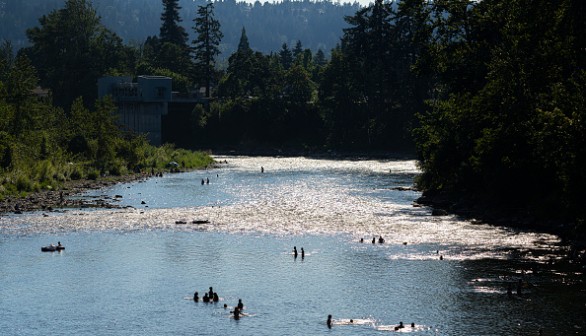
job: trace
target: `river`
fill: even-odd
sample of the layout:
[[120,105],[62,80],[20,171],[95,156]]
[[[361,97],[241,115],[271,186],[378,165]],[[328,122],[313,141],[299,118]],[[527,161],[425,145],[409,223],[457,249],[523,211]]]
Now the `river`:
[[[433,217],[429,208],[413,206],[420,192],[409,190],[418,171],[414,160],[329,160],[325,159],[221,156],[219,168],[164,176],[89,192],[83,198],[112,197],[122,209],[76,209],[0,217],[0,335],[43,335],[55,333],[74,335],[322,335],[382,335],[399,332],[415,335],[538,335],[586,335],[586,288],[581,267],[562,261],[566,249],[556,236],[492,226],[449,216]],[[219,303],[194,302],[191,298],[196,290],[201,297],[211,285],[220,296]],[[235,321],[229,312],[241,298],[247,315]],[[41,253],[40,247],[59,241],[67,248],[63,252]],[[333,315],[333,328],[326,327],[327,315]],[[293,246],[306,255],[293,257]],[[370,242],[381,235],[385,240],[383,244]],[[400,321],[408,327],[394,331]],[[508,286],[513,285],[513,295],[507,295]],[[515,292],[521,279],[521,296]]]

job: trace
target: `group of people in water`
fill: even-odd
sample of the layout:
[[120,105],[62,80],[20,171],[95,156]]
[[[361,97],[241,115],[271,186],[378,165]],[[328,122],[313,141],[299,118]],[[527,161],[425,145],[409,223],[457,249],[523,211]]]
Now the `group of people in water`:
[[[202,299],[201,298],[202,302],[206,303],[215,302],[213,303],[219,302],[220,298],[219,299],[218,293],[213,291],[213,287],[209,287],[209,291],[205,293]],[[245,309],[241,299],[238,299],[238,303],[230,313],[233,314],[234,319],[239,319],[242,314],[242,310]],[[196,302],[200,302],[199,294],[196,290],[192,298]],[[228,308],[228,304],[224,304],[224,309]]]
[[[326,323],[328,327],[329,328],[331,329],[333,324],[332,315],[328,315]],[[400,325],[395,326],[394,329],[395,331],[399,331],[401,329],[405,328],[405,326],[403,322],[402,321],[398,324]],[[410,328],[414,328],[416,327],[415,323],[412,322],[410,326],[412,327]],[[349,324],[353,324],[355,320],[351,319],[349,320]]]
[[[298,256],[298,252],[296,246],[293,247],[293,252],[294,258],[297,258]],[[303,260],[305,256],[305,252],[303,247],[301,247],[301,257]]]
[[[218,292],[214,292],[212,287],[209,287],[209,291],[205,293],[204,294],[203,298],[201,300],[206,303],[213,302],[217,302],[219,301],[219,297],[217,293]],[[193,299],[195,302],[199,302],[200,298],[199,297],[199,293],[196,291],[194,294]]]
[[[383,244],[385,241],[381,234],[378,239],[374,236],[373,237],[371,242],[373,243],[371,244],[375,244],[378,241],[379,244]],[[360,241],[360,243],[362,243],[364,242],[364,238],[361,238]]]

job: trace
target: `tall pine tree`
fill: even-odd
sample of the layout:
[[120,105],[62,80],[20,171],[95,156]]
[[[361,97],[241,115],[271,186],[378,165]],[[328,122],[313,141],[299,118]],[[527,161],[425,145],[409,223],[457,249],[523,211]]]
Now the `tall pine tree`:
[[161,15],[162,24],[160,28],[160,36],[161,43],[171,43],[184,48],[187,49],[188,34],[186,32],[184,28],[179,25],[182,20],[179,15],[179,9],[182,9],[178,4],[178,0],[163,0],[164,11]]
[[195,25],[193,28],[197,35],[196,39],[192,41],[193,46],[196,70],[202,78],[205,84],[205,93],[206,97],[210,97],[210,89],[211,83],[215,70],[215,59],[220,54],[219,45],[223,35],[220,29],[220,25],[219,21],[215,19],[213,11],[214,7],[213,3],[209,2],[208,4],[198,7],[198,15],[194,20]]

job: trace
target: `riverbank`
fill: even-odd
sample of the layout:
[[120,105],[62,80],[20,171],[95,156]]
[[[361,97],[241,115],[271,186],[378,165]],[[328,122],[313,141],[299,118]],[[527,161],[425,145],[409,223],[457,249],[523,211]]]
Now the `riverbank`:
[[512,228],[520,230],[549,233],[554,234],[560,237],[564,243],[570,245],[571,249],[568,253],[568,259],[586,264],[586,233],[575,223],[553,218],[539,218],[533,215],[526,209],[511,206],[506,208],[501,205],[495,204],[471,195],[456,195],[445,193],[435,193],[424,191],[421,197],[416,200],[417,204],[428,206],[434,209],[434,215],[440,215],[455,214],[465,219],[488,224]]
[[56,190],[45,190],[29,193],[26,197],[9,196],[0,201],[0,215],[8,213],[12,213],[19,214],[24,212],[37,211],[51,211],[58,208],[87,207],[94,207],[113,208],[117,207],[113,203],[106,199],[71,199],[72,196],[78,195],[88,190],[92,190],[99,189],[120,183],[128,183],[143,180],[150,177],[150,175],[140,174],[127,174],[129,175],[104,177],[94,180],[72,180],[64,182],[60,189]]

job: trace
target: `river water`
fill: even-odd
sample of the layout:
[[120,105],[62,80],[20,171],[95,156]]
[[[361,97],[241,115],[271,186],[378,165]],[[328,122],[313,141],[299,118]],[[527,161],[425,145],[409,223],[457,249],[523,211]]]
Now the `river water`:
[[[44,335],[54,333],[73,335],[323,335],[382,335],[395,333],[394,326],[416,324],[397,331],[414,335],[538,335],[586,335],[586,288],[581,267],[561,261],[566,249],[556,236],[478,224],[451,216],[433,217],[429,208],[412,206],[419,192],[394,188],[411,186],[418,170],[414,161],[396,160],[321,160],[305,158],[215,157],[222,163],[218,169],[176,174],[89,192],[82,197],[115,197],[122,209],[71,209],[61,212],[0,216],[0,335]],[[191,298],[195,290],[201,296],[211,285],[220,296],[219,303],[194,302]],[[247,316],[235,321],[229,311],[242,298]],[[39,247],[60,241],[67,247],[60,253],[42,253]],[[294,246],[306,253],[295,258],[291,252]],[[329,313],[335,322],[330,330],[325,323]],[[385,238],[384,244],[371,243],[373,236]],[[522,280],[521,296],[516,294],[516,284]],[[508,284],[514,284],[512,296],[507,295]]]

